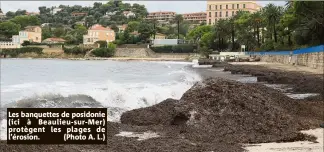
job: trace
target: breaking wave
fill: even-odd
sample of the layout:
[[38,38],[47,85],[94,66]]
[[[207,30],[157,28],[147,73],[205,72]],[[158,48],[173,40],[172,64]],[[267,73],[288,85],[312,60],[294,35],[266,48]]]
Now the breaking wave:
[[121,114],[128,110],[154,105],[168,98],[180,99],[183,94],[195,83],[201,80],[200,76],[194,72],[182,69],[176,72],[172,71],[164,75],[174,75],[175,79],[166,81],[165,83],[154,84],[146,82],[128,83],[118,83],[108,79],[106,82],[87,82],[83,83],[60,81],[61,82],[43,83],[26,83],[2,87],[1,93],[12,94],[19,93],[21,97],[14,99],[5,99],[0,110],[0,128],[2,131],[0,139],[6,139],[6,122],[7,124],[6,115],[6,108],[12,107],[23,108],[81,108],[106,107],[108,110],[108,121],[119,121]]

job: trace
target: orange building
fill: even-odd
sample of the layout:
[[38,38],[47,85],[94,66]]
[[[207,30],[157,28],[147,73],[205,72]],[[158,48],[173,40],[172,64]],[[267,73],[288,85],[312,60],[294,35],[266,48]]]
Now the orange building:
[[146,19],[148,20],[152,20],[154,19],[160,22],[167,22],[173,20],[175,18],[176,14],[175,12],[161,11],[159,12],[152,12],[148,14]]
[[206,22],[208,25],[212,25],[216,23],[219,19],[223,19],[235,16],[236,13],[241,10],[242,11],[248,11],[252,13],[255,12],[259,11],[262,7],[255,2],[257,1],[216,1],[208,0],[207,3],[207,15]]
[[184,20],[198,23],[206,22],[206,12],[198,12],[196,13],[192,13],[182,14]]
[[95,25],[94,25],[88,29],[88,34],[83,36],[83,44],[93,44],[97,41],[102,41],[111,42],[115,41],[115,34],[114,30],[113,30],[108,27],[104,27],[101,25],[97,24]]
[[42,30],[40,26],[29,26],[25,27],[25,30],[21,31],[19,31],[19,35],[13,35],[12,37],[12,41],[17,44],[21,44],[25,41],[41,43],[42,37]]

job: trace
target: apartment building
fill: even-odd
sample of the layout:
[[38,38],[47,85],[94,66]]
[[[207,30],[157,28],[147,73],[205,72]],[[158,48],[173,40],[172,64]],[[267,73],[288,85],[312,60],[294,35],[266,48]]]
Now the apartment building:
[[174,19],[176,15],[176,13],[174,12],[165,11],[162,11],[158,12],[152,12],[148,14],[146,19],[148,20],[152,20],[155,19],[160,22],[168,22]]
[[223,19],[235,16],[236,13],[241,10],[244,11],[248,11],[252,13],[255,12],[259,11],[262,7],[255,2],[257,1],[216,1],[208,0],[207,3],[207,11],[206,23],[210,25],[212,25],[216,23],[219,19]]
[[182,14],[184,20],[189,21],[195,23],[199,23],[206,22],[206,16],[207,16],[206,12],[198,12],[196,13],[192,13]]
[[111,29],[107,27],[103,27],[102,25],[96,24],[89,28],[88,31],[87,35],[84,35],[83,38],[83,44],[93,44],[97,41],[102,41],[111,42],[115,41],[115,34],[114,30]]
[[21,31],[19,31],[19,35],[13,35],[12,38],[12,42],[16,44],[21,44],[25,41],[41,43],[42,37],[42,30],[40,26],[29,26],[25,27],[25,30]]

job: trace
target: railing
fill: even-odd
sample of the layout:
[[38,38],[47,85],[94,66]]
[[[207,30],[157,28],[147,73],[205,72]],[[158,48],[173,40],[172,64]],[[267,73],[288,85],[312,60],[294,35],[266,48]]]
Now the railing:
[[269,51],[253,52],[246,52],[246,55],[295,55],[309,53],[324,52],[324,45],[318,45],[320,46],[316,46],[307,48],[298,49],[291,51]]

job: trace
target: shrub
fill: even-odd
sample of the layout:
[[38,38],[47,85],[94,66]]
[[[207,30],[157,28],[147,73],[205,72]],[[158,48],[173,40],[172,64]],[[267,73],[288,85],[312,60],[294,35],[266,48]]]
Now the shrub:
[[91,53],[95,56],[100,57],[110,57],[114,56],[115,52],[115,50],[110,48],[98,48],[94,49]]
[[151,47],[152,50],[157,53],[193,53],[196,48],[197,47],[191,44],[180,44],[178,45],[167,45],[163,46]]
[[24,42],[20,45],[25,46],[32,44],[28,41],[22,41]]
[[35,47],[24,47],[20,48],[8,49],[3,49],[1,53],[1,55],[9,55],[11,57],[16,57],[20,54],[27,53],[33,53],[42,54],[43,48]]
[[198,48],[200,49],[198,50],[201,56],[208,58],[210,56],[208,55],[212,53],[212,50],[207,47],[200,47],[202,48]]
[[99,44],[99,47],[102,48],[106,48],[107,46],[107,42],[105,41],[96,41],[95,44]]
[[109,43],[108,46],[109,49],[114,50],[116,49],[116,44],[112,43]]
[[76,55],[80,54],[85,55],[89,50],[90,52],[91,48],[80,47],[77,47],[69,48],[63,47],[64,53],[68,54],[72,54]]

